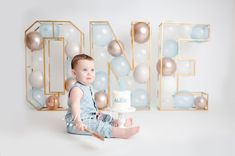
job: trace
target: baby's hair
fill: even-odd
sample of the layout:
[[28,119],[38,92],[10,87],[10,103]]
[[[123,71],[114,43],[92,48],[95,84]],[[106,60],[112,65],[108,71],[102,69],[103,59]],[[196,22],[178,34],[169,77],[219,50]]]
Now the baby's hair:
[[71,62],[71,67],[73,70],[76,64],[77,66],[78,61],[82,60],[86,60],[93,61],[95,60],[90,56],[85,54],[79,54],[75,56],[74,56]]

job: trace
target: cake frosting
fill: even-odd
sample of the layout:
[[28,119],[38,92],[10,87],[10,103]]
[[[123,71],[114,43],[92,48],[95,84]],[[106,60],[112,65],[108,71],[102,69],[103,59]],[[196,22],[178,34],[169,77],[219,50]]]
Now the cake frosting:
[[130,94],[131,95],[129,90],[122,91],[118,91],[116,90],[112,92],[112,109],[115,110],[126,110],[130,108],[131,106],[131,98]]

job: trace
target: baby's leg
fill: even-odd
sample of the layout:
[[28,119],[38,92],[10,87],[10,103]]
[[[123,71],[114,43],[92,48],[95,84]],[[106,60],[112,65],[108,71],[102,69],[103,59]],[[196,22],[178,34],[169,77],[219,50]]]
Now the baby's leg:
[[139,127],[138,126],[134,127],[126,128],[112,127],[112,137],[127,139],[131,137],[139,132]]

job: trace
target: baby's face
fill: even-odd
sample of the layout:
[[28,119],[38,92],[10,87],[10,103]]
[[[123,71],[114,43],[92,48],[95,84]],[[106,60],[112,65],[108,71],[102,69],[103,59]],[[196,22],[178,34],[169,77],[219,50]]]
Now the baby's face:
[[73,70],[74,75],[76,76],[76,80],[80,82],[85,85],[89,85],[94,81],[95,77],[95,70],[94,61],[86,60],[79,60],[78,63]]

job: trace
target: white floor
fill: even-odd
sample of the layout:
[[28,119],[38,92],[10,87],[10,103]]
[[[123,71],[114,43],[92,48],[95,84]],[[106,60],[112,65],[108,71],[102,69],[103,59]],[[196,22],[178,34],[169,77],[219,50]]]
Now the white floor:
[[136,112],[132,114],[132,115],[136,122],[134,122],[142,127],[139,134],[128,140],[118,139],[107,139],[103,142],[91,136],[86,136],[70,135],[65,132],[65,125],[63,119],[65,112],[38,112],[31,109],[20,114],[15,113],[14,117],[1,118],[0,149],[0,156],[14,156],[18,155],[27,156],[68,155],[66,156],[85,155],[119,156],[124,154],[137,155],[144,155],[175,156],[235,156],[235,119],[233,118],[232,111],[222,112],[211,111],[205,112],[161,112],[156,110]]

